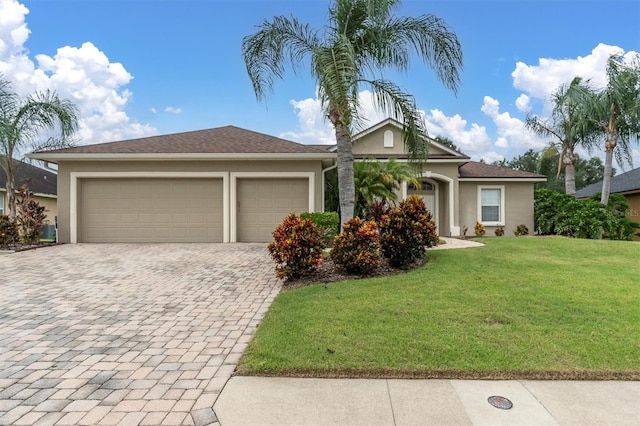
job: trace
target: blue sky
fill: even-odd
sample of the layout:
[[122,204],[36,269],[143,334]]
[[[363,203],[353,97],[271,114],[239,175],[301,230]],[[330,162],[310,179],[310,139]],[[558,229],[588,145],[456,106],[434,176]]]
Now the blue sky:
[[[292,15],[319,28],[326,21],[328,0],[0,0],[0,70],[20,94],[50,88],[75,101],[82,115],[79,143],[91,143],[233,125],[305,143],[329,143],[332,139],[331,127],[322,120],[313,82],[307,72],[287,74],[285,80],[277,82],[267,102],[257,103],[241,57],[241,38],[254,32],[257,24],[276,15]],[[458,96],[445,89],[423,63],[415,59],[408,73],[385,75],[414,95],[419,108],[423,110],[431,136],[448,136],[472,158],[492,161],[521,154],[530,148],[541,149],[547,141],[538,139],[521,127],[527,113],[548,115],[550,93],[577,74],[603,85],[607,55],[615,52],[629,55],[640,51],[640,3],[636,0],[521,0],[454,0],[442,1],[404,0],[398,15],[434,14],[445,20],[460,38],[465,62]],[[365,92],[363,110],[372,125],[384,117],[376,112]],[[640,165],[640,148],[634,152],[634,166]]]

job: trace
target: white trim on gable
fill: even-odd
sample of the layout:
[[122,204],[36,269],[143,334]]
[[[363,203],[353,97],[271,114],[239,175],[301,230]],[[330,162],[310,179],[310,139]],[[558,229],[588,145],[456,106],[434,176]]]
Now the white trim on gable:
[[[392,118],[388,118],[375,125],[358,133],[352,137],[352,143],[359,139],[374,132],[387,125],[391,125],[402,131],[403,127],[403,124]],[[449,154],[453,155],[457,157],[467,158],[469,157],[452,149],[447,146],[442,144],[438,142],[427,134],[427,139],[429,140],[429,144],[434,146],[444,151]]]

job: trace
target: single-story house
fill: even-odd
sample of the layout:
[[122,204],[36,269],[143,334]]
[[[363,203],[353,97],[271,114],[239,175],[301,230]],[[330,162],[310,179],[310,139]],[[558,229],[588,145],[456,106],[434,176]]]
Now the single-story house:
[[[232,126],[33,153],[29,157],[58,164],[58,238],[63,242],[269,242],[274,229],[288,213],[323,211],[325,173],[336,167],[335,147],[305,145]],[[466,156],[431,140],[430,154],[422,175],[424,184],[419,191],[403,185],[403,197],[415,191],[423,196],[434,213],[439,233],[445,236],[459,236],[463,225],[471,230],[478,219],[490,229],[502,225],[509,234],[520,223],[533,229],[533,184],[545,180],[544,176],[473,162]],[[353,149],[356,158],[369,158],[406,160],[402,139],[402,125],[394,120],[388,119],[355,136]]]
[[[611,181],[610,192],[623,195],[629,203],[630,208],[628,212],[629,219],[635,222],[640,222],[640,167],[612,177]],[[576,197],[580,199],[587,198],[602,192],[602,181],[581,189],[576,192]]]
[[[22,185],[26,185],[33,194],[32,199],[36,201],[46,209],[47,220],[49,224],[55,224],[55,218],[57,214],[57,175],[54,173],[28,163],[13,159],[14,177],[15,189]],[[6,191],[6,175],[0,167],[0,215],[7,214],[8,210]]]

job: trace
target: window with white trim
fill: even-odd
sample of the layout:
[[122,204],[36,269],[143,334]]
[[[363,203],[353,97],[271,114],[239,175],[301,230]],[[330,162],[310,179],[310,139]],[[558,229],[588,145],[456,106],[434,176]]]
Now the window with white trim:
[[5,213],[5,198],[3,193],[0,193],[0,215],[4,215]]
[[504,186],[478,186],[478,221],[485,225],[492,226],[504,226],[505,205],[504,196],[505,191]]
[[393,131],[389,130],[386,130],[383,135],[383,144],[384,148],[393,148],[394,146],[394,136]]

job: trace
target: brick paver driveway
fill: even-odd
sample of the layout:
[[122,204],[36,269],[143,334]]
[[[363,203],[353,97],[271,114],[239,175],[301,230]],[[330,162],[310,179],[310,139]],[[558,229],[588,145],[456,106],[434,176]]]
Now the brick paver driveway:
[[211,424],[217,422],[212,407],[265,312],[280,288],[264,244],[117,244],[95,245],[78,244],[51,247],[0,256],[0,424]]

